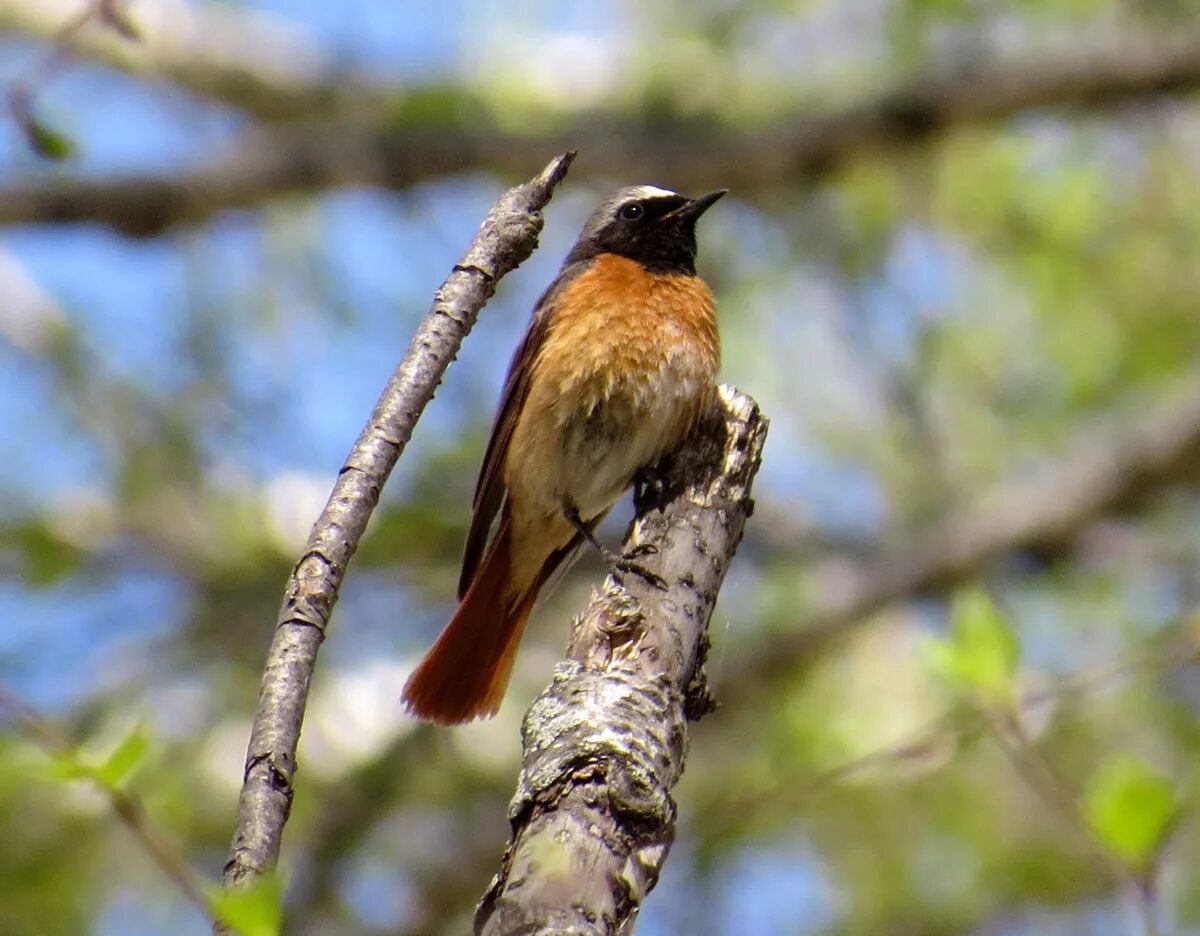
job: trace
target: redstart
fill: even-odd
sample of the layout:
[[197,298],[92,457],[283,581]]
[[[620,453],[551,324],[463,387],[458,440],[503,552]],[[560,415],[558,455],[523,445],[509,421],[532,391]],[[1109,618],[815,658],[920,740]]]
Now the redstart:
[[500,706],[523,630],[541,588],[587,541],[619,569],[638,570],[601,547],[592,532],[625,490],[676,448],[713,400],[720,353],[712,293],[696,272],[696,221],[726,190],[691,199],[652,185],[624,187],[605,199],[588,220],[558,274],[541,297],[510,366],[474,493],[472,518],[464,549],[457,611],[406,683],[402,700],[416,717],[446,725],[494,715]]

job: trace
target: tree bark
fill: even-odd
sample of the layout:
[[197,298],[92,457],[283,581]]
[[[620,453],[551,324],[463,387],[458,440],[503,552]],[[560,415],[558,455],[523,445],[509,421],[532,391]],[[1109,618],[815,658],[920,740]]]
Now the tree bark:
[[523,724],[523,766],[510,810],[513,832],[499,871],[477,909],[475,931],[483,936],[629,934],[645,895],[654,887],[674,836],[676,809],[671,793],[684,768],[690,723],[715,708],[704,674],[708,623],[716,598],[752,509],[751,488],[768,426],[753,400],[730,387],[721,387],[720,403],[682,446],[666,476],[666,491],[679,492],[662,510],[643,502],[626,541],[626,552],[666,584],[662,589],[629,572],[621,584],[609,577],[574,627],[567,660],[556,667],[553,680],[528,711]]
[[235,831],[223,878],[226,887],[244,886],[275,866],[292,799],[297,747],[313,668],[344,575],[387,478],[401,454],[422,411],[499,279],[526,259],[534,249],[543,221],[541,212],[575,156],[569,152],[553,160],[538,177],[503,194],[486,217],[468,250],[437,292],[430,311],[384,391],[341,470],[333,490],[288,581],[262,679],[258,710],[252,727]]

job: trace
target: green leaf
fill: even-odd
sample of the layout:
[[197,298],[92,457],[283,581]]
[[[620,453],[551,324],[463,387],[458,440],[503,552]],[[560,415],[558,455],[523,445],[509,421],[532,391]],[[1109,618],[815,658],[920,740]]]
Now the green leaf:
[[143,726],[137,725],[129,731],[103,761],[97,763],[81,755],[76,750],[56,752],[49,766],[50,775],[53,779],[65,781],[90,780],[110,790],[120,789],[123,785],[142,764],[149,746],[148,736]]
[[61,781],[71,781],[94,778],[95,773],[94,768],[86,764],[78,758],[74,752],[67,753],[57,753],[49,764],[48,773],[53,779]]
[[1098,839],[1135,869],[1144,869],[1153,858],[1162,844],[1179,806],[1173,787],[1166,779],[1156,774],[1142,761],[1128,757],[1115,757],[1103,764],[1092,777],[1085,795],[1085,812],[1090,826]]
[[93,773],[96,781],[111,789],[117,789],[142,765],[149,745],[147,734],[142,726],[137,725],[128,733],[103,762],[95,767]]
[[247,886],[233,890],[225,890],[214,887],[209,894],[213,907],[221,921],[241,936],[278,936],[282,922],[281,884],[277,875],[272,874],[262,877]]
[[10,542],[18,549],[23,572],[28,582],[41,586],[53,584],[78,568],[82,555],[78,547],[66,542],[41,523],[29,522],[12,530]]
[[54,160],[64,160],[73,155],[75,148],[74,142],[65,134],[51,127],[32,115],[27,115],[21,124],[31,148],[41,157]]
[[927,651],[927,661],[942,677],[991,701],[1008,703],[1013,695],[1013,680],[1019,660],[1019,641],[985,590],[974,588],[958,592],[953,602],[951,612],[951,633],[949,639],[932,642]]

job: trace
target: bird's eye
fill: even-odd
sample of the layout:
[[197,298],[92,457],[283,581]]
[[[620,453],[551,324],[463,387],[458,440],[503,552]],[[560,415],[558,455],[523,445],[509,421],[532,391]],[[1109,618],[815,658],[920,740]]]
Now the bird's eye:
[[630,203],[621,207],[618,213],[618,217],[622,220],[630,221],[640,219],[644,214],[644,209],[642,205],[637,203]]

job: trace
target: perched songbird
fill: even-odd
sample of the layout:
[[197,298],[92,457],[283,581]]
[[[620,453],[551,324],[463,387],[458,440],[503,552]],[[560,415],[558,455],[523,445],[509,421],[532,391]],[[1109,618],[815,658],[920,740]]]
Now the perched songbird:
[[539,301],[511,364],[475,491],[472,519],[464,551],[457,612],[406,683],[402,699],[414,716],[447,725],[494,715],[500,706],[522,632],[541,587],[587,540],[618,566],[622,562],[596,544],[592,531],[638,476],[674,450],[713,400],[719,361],[719,341],[712,294],[696,272],[696,222],[726,191],[716,191],[693,200],[654,186],[625,187],[606,198],[588,220],[559,273]]

